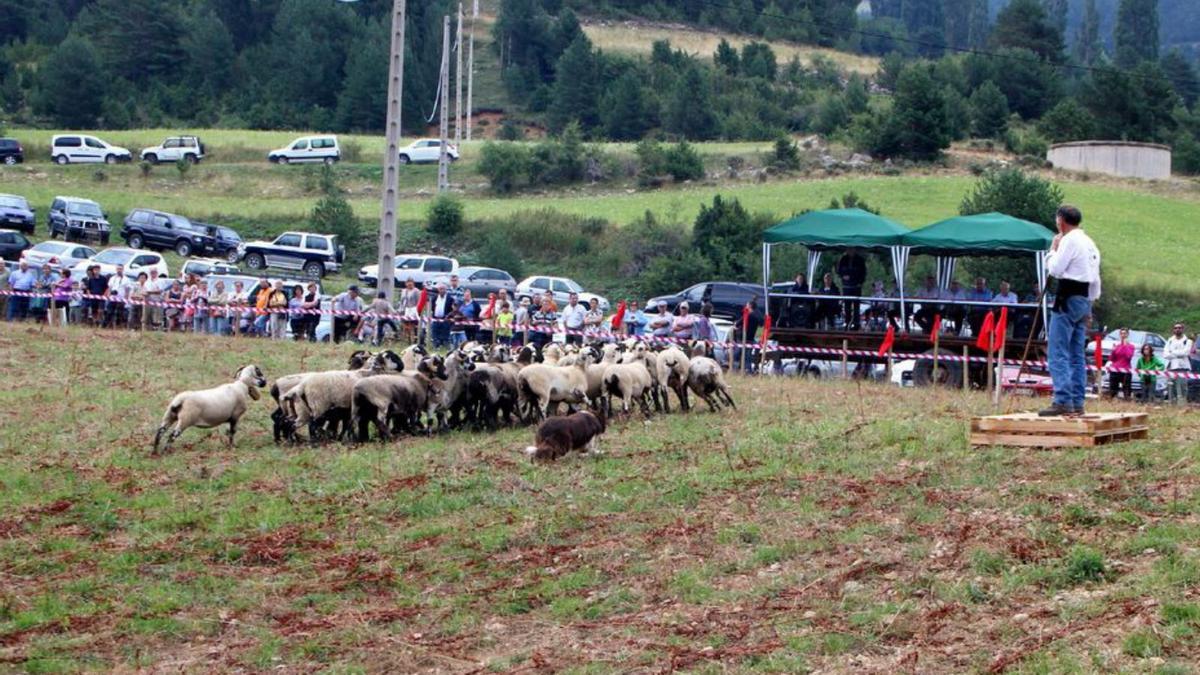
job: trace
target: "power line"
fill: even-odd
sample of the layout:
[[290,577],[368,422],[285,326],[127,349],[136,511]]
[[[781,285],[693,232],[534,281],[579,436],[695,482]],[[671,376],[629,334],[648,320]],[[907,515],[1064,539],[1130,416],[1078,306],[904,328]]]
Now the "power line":
[[[814,19],[802,19],[756,11],[754,15],[764,18],[824,28],[834,31],[900,42],[936,49],[1046,66],[1051,68],[1100,73],[1120,74],[1131,78],[1152,81],[1163,79],[1134,73],[1127,70],[1063,63],[1055,63],[1036,58],[1031,58],[966,47],[957,47],[952,45],[852,28],[845,28]],[[729,10],[744,14],[752,14],[741,8],[712,0],[691,0],[696,4]]]

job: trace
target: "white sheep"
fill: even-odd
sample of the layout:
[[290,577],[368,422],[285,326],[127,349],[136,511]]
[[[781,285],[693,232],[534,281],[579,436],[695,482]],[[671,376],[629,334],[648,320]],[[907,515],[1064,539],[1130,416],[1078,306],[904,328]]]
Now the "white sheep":
[[[269,391],[276,404],[276,408],[271,415],[273,423],[273,434],[275,442],[279,443],[285,436],[290,440],[294,440],[294,428],[287,423],[288,417],[282,407],[281,397],[286,394],[313,372],[291,374],[280,377],[272,384]],[[369,351],[358,350],[351,354],[347,370],[357,370],[362,368],[372,355]]]
[[653,382],[645,362],[643,353],[641,358],[624,363],[606,365],[603,377],[607,399],[606,414],[612,415],[612,397],[617,396],[622,400],[624,413],[628,414],[630,401],[636,398],[646,418],[650,416],[650,409],[646,399],[653,386]]
[[[657,378],[659,383],[668,389],[674,391],[679,400],[681,409],[687,411],[690,407],[687,394],[687,385],[690,359],[682,350],[674,346],[670,346],[657,354]],[[664,406],[669,413],[669,402],[665,391],[663,395]]]
[[518,381],[521,409],[527,411],[529,417],[536,419],[544,419],[552,410],[551,405],[555,410],[559,402],[565,402],[572,406],[588,404],[587,366],[598,362],[600,358],[599,354],[593,347],[586,347],[581,352],[581,357],[574,366],[561,367],[547,364],[535,364],[524,367],[518,374]]
[[690,359],[687,383],[689,388],[707,402],[713,412],[718,411],[722,402],[736,409],[736,406],[729,392],[729,388],[724,379],[721,367],[714,359],[704,356],[700,356]]
[[234,437],[239,419],[246,411],[251,400],[260,400],[259,388],[266,386],[267,382],[258,366],[249,364],[238,371],[234,381],[211,389],[182,392],[174,396],[164,415],[153,444],[153,452],[157,455],[163,435],[173,425],[162,451],[169,451],[175,439],[189,427],[212,428],[227,423],[229,427],[227,436],[230,449],[234,447]]
[[402,350],[400,357],[403,364],[403,370],[408,371],[414,371],[417,367],[420,361],[428,355],[428,353],[424,346],[420,344],[414,344]]
[[[373,356],[362,369],[351,371],[334,371],[314,373],[306,377],[282,398],[282,408],[294,426],[299,427],[334,416],[349,419],[354,384],[363,378],[388,372],[399,372],[404,368],[400,357],[391,351],[385,351]],[[349,433],[348,423],[343,433]]]
[[644,362],[652,381],[652,386],[649,392],[656,410],[663,412],[669,412],[669,404],[666,400],[667,394],[664,383],[660,381],[658,366],[658,354],[651,349],[647,343],[635,338],[630,338],[625,341],[625,352],[620,358],[620,363],[630,363],[636,361]]

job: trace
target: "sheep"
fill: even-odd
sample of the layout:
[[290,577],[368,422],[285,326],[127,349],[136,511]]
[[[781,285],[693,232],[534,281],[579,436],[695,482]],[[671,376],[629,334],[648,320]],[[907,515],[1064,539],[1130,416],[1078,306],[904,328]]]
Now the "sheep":
[[[285,437],[294,441],[294,428],[287,424],[287,416],[282,408],[281,397],[293,388],[313,372],[286,375],[277,379],[271,386],[269,391],[276,404],[276,408],[271,414],[274,440],[277,444]],[[351,354],[347,370],[360,370],[372,354],[368,351],[358,350]],[[310,435],[315,430],[310,427]],[[336,433],[336,429],[332,430]]]
[[556,365],[565,355],[565,351],[559,343],[551,342],[541,348],[541,362],[547,365]]
[[[690,409],[687,391],[687,384],[690,359],[683,351],[674,346],[670,346],[657,354],[657,373],[660,384],[674,391],[679,400],[681,409],[686,412]],[[664,391],[663,400],[664,406],[669,413],[669,399]]]
[[161,451],[169,451],[174,441],[185,430],[190,427],[211,428],[228,423],[228,446],[232,450],[234,446],[234,437],[239,419],[246,411],[251,400],[258,400],[262,397],[258,389],[266,386],[267,382],[260,368],[255,365],[247,365],[238,371],[233,382],[209,389],[182,392],[174,396],[165,413],[155,436],[152,453],[158,455],[160,443],[169,426],[173,426]]
[[690,359],[687,381],[688,387],[708,404],[713,412],[717,412],[722,402],[736,409],[736,405],[731,396],[720,366],[714,359],[706,356],[697,356]]
[[403,350],[400,355],[401,360],[403,364],[403,370],[412,371],[416,369],[420,361],[428,355],[426,348],[421,343],[411,345]]
[[497,427],[499,422],[499,415],[503,413],[506,424],[512,424],[512,414],[519,400],[518,375],[523,366],[508,359],[508,347],[498,346],[487,363],[477,365],[475,371],[470,374],[468,388],[470,405],[468,417],[477,424],[487,424],[493,429]]
[[548,419],[540,425],[535,435],[535,445],[525,448],[525,453],[534,461],[549,461],[565,455],[575,449],[586,454],[598,454],[597,439],[606,429],[606,418],[584,411],[563,417]]
[[395,432],[404,431],[411,433],[420,426],[421,414],[434,415],[433,405],[440,394],[438,383],[444,382],[446,375],[442,358],[436,355],[422,359],[412,371],[406,371],[399,375],[385,374],[361,379],[354,384],[351,400],[351,419],[358,441],[365,442],[368,438],[369,423],[374,422],[381,441],[389,440]]
[[[447,375],[442,391],[441,401],[437,410],[437,419],[439,428],[445,429],[459,426],[461,422],[460,416],[468,406],[468,387],[470,374],[477,365],[460,350],[455,350],[448,354],[444,360],[445,371]],[[446,412],[450,412],[449,423],[446,418]]]
[[625,343],[625,352],[621,359],[621,363],[628,363],[637,360],[643,360],[653,382],[650,393],[656,411],[663,412],[669,412],[669,404],[666,400],[667,393],[663,382],[659,380],[657,363],[658,357],[657,353],[651,350],[648,344],[636,338],[628,338]]
[[334,417],[343,420],[343,435],[348,435],[353,386],[359,379],[389,372],[402,372],[403,364],[399,356],[389,350],[372,356],[363,369],[352,371],[332,371],[312,374],[305,378],[282,398],[283,407],[293,424],[300,426],[308,424],[312,421]]
[[571,406],[588,404],[586,367],[599,361],[600,357],[595,348],[587,347],[582,352],[582,357],[574,366],[562,367],[546,364],[535,364],[523,367],[518,374],[518,387],[521,409],[526,411],[529,418],[543,419],[562,401]]
[[653,385],[645,360],[644,352],[639,358],[628,362],[606,366],[603,378],[607,397],[607,414],[612,415],[612,399],[614,395],[622,399],[624,413],[629,414],[629,404],[631,399],[636,399],[646,417],[650,417],[650,410],[646,398]]

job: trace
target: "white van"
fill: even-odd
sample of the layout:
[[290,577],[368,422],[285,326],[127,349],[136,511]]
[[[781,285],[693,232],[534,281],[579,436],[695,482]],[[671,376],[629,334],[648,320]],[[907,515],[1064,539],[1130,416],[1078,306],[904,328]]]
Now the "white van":
[[308,162],[322,162],[326,164],[332,164],[340,160],[340,151],[337,136],[311,136],[298,138],[286,147],[271,151],[268,155],[268,160],[272,163],[286,164]]
[[118,146],[114,146],[94,136],[87,135],[66,134],[52,136],[51,158],[56,164],[65,165],[71,163],[101,163],[114,164],[118,162],[128,162],[132,160],[132,153],[127,149]]

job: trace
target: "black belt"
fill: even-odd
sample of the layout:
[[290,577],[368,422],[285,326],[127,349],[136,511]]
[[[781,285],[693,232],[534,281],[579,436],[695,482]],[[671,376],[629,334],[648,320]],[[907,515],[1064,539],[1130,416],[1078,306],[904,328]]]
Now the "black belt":
[[1057,290],[1053,310],[1061,312],[1066,310],[1066,302],[1070,297],[1081,296],[1087,298],[1089,295],[1090,287],[1090,283],[1069,279],[1058,279]]

